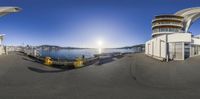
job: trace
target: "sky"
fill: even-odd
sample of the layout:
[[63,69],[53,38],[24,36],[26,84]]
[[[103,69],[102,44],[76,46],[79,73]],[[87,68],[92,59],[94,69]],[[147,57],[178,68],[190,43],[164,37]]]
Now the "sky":
[[[42,45],[56,45],[66,47],[70,46],[73,47],[81,47],[94,48],[98,46],[97,42],[102,41],[104,47],[117,47],[130,46],[138,44],[142,44],[151,38],[151,22],[155,15],[166,14],[172,14],[178,11],[186,8],[195,7],[200,7],[200,0],[0,0],[0,6],[16,6],[24,9],[20,12],[7,15],[0,18],[0,33],[5,34],[5,38],[3,42],[4,45],[35,45],[33,46]],[[200,19],[191,26],[190,31],[195,35],[200,34]]]

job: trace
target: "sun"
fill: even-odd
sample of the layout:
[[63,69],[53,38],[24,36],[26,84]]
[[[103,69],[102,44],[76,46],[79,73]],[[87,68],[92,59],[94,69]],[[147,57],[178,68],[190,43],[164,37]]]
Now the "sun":
[[103,41],[102,40],[98,40],[97,42],[98,46],[99,47],[97,48],[102,47],[103,43]]
[[103,41],[102,40],[98,40],[97,43],[98,47],[97,45],[98,53],[101,54],[102,53],[103,43]]

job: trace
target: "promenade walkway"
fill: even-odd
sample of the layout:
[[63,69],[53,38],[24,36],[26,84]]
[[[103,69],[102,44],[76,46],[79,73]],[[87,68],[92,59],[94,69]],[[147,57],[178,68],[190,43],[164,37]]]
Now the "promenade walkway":
[[200,57],[191,58],[185,61],[180,62],[176,61],[165,63],[155,60],[142,54],[131,54],[124,57],[108,63],[101,65],[93,65],[78,69],[68,70],[62,70],[49,67],[43,65],[35,62],[27,57],[20,54],[11,54],[13,55],[0,56],[0,98],[3,99],[195,99],[200,98],[200,91],[199,87],[200,83],[200,68],[199,61]]

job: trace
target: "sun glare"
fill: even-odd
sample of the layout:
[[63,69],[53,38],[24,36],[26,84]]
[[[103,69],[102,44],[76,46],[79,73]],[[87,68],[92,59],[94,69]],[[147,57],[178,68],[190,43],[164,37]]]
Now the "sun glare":
[[103,41],[102,40],[98,40],[97,43],[98,45],[97,50],[98,48],[98,53],[101,54],[102,52],[103,45]]
[[97,42],[98,46],[98,47],[102,47],[103,42],[100,40]]

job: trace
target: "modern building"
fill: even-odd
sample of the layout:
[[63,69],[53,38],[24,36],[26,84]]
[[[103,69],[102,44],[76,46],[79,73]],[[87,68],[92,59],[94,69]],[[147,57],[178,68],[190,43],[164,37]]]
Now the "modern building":
[[190,31],[189,33],[189,29],[193,22],[200,18],[200,7],[196,7],[194,8],[190,8],[179,11],[174,14],[163,15],[155,16],[155,17],[152,21],[152,39],[146,42],[145,45],[145,54],[157,59],[166,60],[166,61],[171,60],[184,60],[184,59],[198,55],[200,55],[200,35],[195,36],[194,37]]
[[[1,17],[10,13],[18,12],[21,11],[21,8],[17,7],[0,7],[0,17]],[[0,34],[0,55],[6,52],[5,51],[4,49],[5,49],[2,43],[4,35],[2,34]]]

